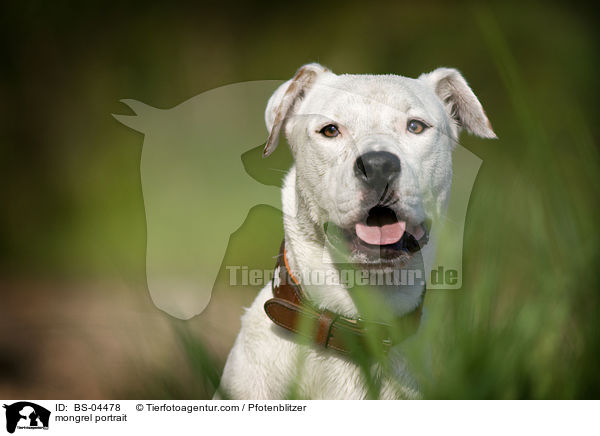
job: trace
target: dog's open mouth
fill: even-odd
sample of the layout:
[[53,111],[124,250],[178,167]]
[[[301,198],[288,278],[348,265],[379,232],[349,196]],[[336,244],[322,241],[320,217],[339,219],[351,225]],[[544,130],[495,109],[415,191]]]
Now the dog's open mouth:
[[334,224],[329,222],[325,224],[325,232],[330,243],[338,249],[351,255],[356,254],[362,254],[369,261],[383,261],[388,262],[417,252],[427,243],[430,224],[428,220],[416,225],[408,223],[407,221],[397,217],[396,213],[390,208],[383,206],[377,206],[370,209],[366,218],[356,223],[353,228],[340,228]]

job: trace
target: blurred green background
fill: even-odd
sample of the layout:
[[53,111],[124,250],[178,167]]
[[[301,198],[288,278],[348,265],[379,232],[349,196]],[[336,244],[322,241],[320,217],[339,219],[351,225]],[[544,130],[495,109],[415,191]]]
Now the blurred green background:
[[[460,143],[484,160],[468,209],[465,233],[463,290],[428,293],[428,338],[430,375],[422,380],[426,398],[600,398],[600,346],[598,278],[599,158],[597,143],[598,40],[593,8],[570,2],[499,2],[495,4],[426,2],[322,2],[242,4],[213,2],[172,5],[150,2],[23,2],[0,5],[0,168],[3,205],[0,217],[0,398],[206,398],[212,395],[227,353],[238,330],[242,307],[250,304],[258,288],[228,288],[226,271],[221,271],[208,310],[191,321],[174,320],[154,307],[145,288],[145,219],[139,168],[143,136],[116,122],[110,113],[128,113],[119,100],[129,97],[165,109],[218,86],[250,80],[287,79],[304,63],[317,61],[340,73],[395,73],[413,77],[442,65],[460,69],[478,95],[500,139],[487,141],[463,135]],[[281,237],[281,214],[265,205],[252,208],[244,225],[230,240],[227,261],[270,269]],[[278,161],[284,165],[290,157],[282,150]],[[218,226],[215,214],[207,214],[206,221]]]

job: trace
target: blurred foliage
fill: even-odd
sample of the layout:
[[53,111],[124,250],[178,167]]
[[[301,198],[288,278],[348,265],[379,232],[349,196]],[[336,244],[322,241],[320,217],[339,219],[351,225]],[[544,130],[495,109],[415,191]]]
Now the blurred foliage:
[[[442,65],[460,69],[480,99],[500,139],[489,142],[464,135],[460,142],[483,160],[468,211],[465,233],[463,290],[449,292],[437,291],[427,294],[428,321],[424,333],[431,353],[421,359],[423,343],[408,346],[418,375],[424,369],[421,382],[427,398],[598,398],[600,394],[600,350],[598,277],[599,163],[597,140],[598,40],[593,8],[569,2],[502,2],[484,7],[478,3],[329,2],[238,4],[221,2],[175,5],[157,2],[107,3],[94,1],[83,4],[62,1],[4,3],[0,15],[0,167],[4,205],[0,220],[0,271],[4,278],[40,277],[48,279],[121,278],[143,288],[145,283],[145,220],[139,173],[142,137],[117,123],[109,114],[124,112],[120,98],[135,98],[157,107],[168,108],[214,87],[239,81],[289,78],[301,64],[317,60],[336,72],[396,73],[413,77]],[[230,241],[227,261],[270,269],[281,235],[280,212],[258,205]],[[205,397],[211,394],[222,361],[180,327],[177,336],[189,358],[193,382],[177,386],[160,388],[161,376],[155,375],[156,384],[130,395],[141,396]],[[257,156],[250,152],[240,159],[250,168]],[[278,177],[271,174],[260,182],[276,185]],[[227,275],[222,270],[217,283],[225,283]],[[212,214],[206,221],[218,225]]]

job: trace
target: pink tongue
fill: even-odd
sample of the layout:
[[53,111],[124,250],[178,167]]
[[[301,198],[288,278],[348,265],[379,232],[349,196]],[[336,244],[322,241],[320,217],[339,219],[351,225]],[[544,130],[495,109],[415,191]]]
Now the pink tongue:
[[371,226],[361,223],[357,223],[355,227],[356,233],[359,238],[367,244],[376,245],[386,245],[393,244],[399,241],[404,233],[406,228],[406,221],[400,221],[394,223],[381,226]]

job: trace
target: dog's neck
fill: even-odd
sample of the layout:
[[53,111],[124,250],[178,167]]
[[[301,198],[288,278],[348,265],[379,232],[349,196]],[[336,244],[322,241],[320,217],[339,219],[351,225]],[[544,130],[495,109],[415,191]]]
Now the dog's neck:
[[[357,318],[361,315],[352,296],[352,290],[347,289],[340,278],[340,274],[324,241],[325,236],[319,232],[310,216],[310,207],[296,188],[296,178],[294,166],[285,178],[282,194],[282,201],[284,216],[285,243],[287,248],[289,267],[297,274],[302,277],[304,291],[313,304],[322,309],[327,309],[346,317]],[[382,297],[395,316],[401,316],[412,311],[422,302],[422,298],[425,287],[419,282],[411,286],[405,285],[377,285],[377,291]],[[402,268],[413,271],[417,267],[410,262]]]

